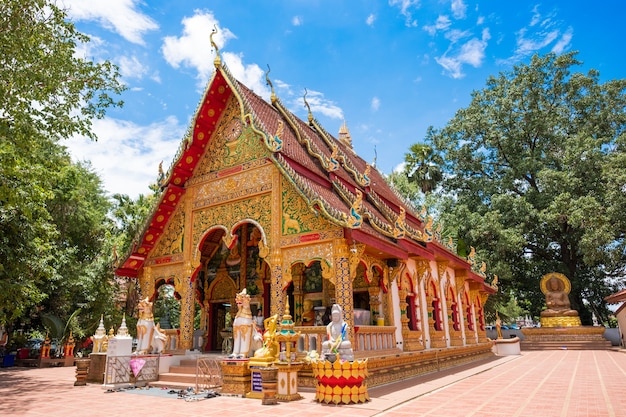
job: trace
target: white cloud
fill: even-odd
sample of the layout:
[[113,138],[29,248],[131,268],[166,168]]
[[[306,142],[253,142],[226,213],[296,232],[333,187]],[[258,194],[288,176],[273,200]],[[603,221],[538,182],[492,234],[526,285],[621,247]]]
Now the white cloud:
[[552,49],[552,53],[553,52],[557,54],[560,54],[570,46],[570,43],[573,36],[573,30],[570,26],[568,29],[561,37],[557,42]]
[[197,79],[201,88],[205,86],[214,69],[213,63],[215,55],[210,42],[211,33],[214,27],[218,27],[218,31],[213,37],[218,48],[222,49],[228,40],[237,38],[230,30],[220,27],[218,21],[210,11],[195,10],[193,17],[186,17],[182,20],[183,28],[183,33],[180,37],[172,36],[165,37],[161,50],[166,61],[175,68],[188,67],[197,71]]
[[457,29],[453,29],[445,33],[444,37],[449,40],[453,43],[455,43],[464,38],[471,36],[473,34],[469,31],[462,31]]
[[544,17],[539,11],[539,6],[533,7],[533,14],[527,27],[522,28],[516,32],[516,48],[513,55],[507,59],[497,60],[498,64],[508,64],[515,63],[554,43],[551,50],[554,52],[559,53],[568,48],[574,32],[570,26],[563,34],[561,27],[561,22],[555,20],[555,12],[551,12]]
[[99,57],[102,51],[102,47],[106,44],[100,37],[89,35],[90,40],[86,43],[82,42],[78,42],[76,45],[75,54],[76,57],[92,60],[99,60],[95,57]]
[[295,114],[301,114],[302,110],[307,111],[303,99],[306,92],[306,99],[314,116],[321,114],[332,119],[342,120],[344,118],[342,109],[333,102],[325,98],[323,93],[305,88],[295,88],[281,80],[272,80],[276,94],[281,101],[287,106],[289,110]]
[[372,110],[373,111],[375,112],[379,110],[380,104],[380,99],[377,97],[373,97],[371,101],[371,102],[370,106]]
[[480,16],[477,18],[476,25],[482,25],[484,22],[485,18],[482,16]]
[[299,16],[294,16],[292,19],[292,25],[295,26],[301,26],[303,22],[302,23],[302,18]]
[[265,73],[257,64],[244,64],[243,59],[243,54],[238,54],[229,52],[225,52],[222,56],[229,70],[234,77],[269,102],[270,96],[270,92],[269,88],[266,84]]
[[392,172],[400,173],[403,172],[406,166],[406,162],[401,162],[393,168]]
[[[227,28],[220,28],[218,21],[211,12],[196,10],[193,16],[184,18],[182,22],[183,26],[183,33],[180,37],[170,36],[165,38],[162,48],[162,52],[167,62],[175,68],[186,67],[194,69],[197,73],[198,87],[203,90],[214,71],[214,63],[215,54],[210,43],[211,29],[218,26],[218,31],[214,36],[214,41],[219,48],[223,60],[233,76],[265,99],[269,100],[270,92],[266,85],[264,71],[256,64],[244,64],[242,53],[224,52],[224,47],[230,39],[236,39],[235,35]],[[198,51],[206,51],[206,53],[198,53]]]
[[400,8],[400,12],[405,18],[405,25],[408,27],[417,27],[417,20],[413,19],[412,13],[409,9],[413,8],[418,9],[420,5],[420,0],[389,0],[389,6],[396,6]]
[[105,189],[111,194],[117,193],[126,194],[134,198],[141,194],[150,192],[148,186],[156,181],[159,163],[163,160],[163,169],[167,170],[172,162],[185,131],[185,127],[181,126],[175,117],[171,116],[163,121],[144,126],[138,125],[130,121],[106,118],[93,121],[93,130],[98,137],[98,141],[92,141],[83,137],[75,137],[64,143],[68,148],[74,160],[90,160],[93,167],[103,180]]
[[529,26],[535,26],[541,19],[541,15],[538,10],[539,9],[539,5],[535,5],[532,11],[533,11],[533,15],[529,24]]
[[532,33],[528,34],[527,28],[524,28],[517,32],[518,39],[517,40],[517,47],[515,52],[517,56],[524,57],[533,54],[534,52],[547,46],[557,39],[559,35],[559,31],[555,30],[547,32]]
[[116,59],[117,66],[119,66],[120,72],[123,78],[134,78],[141,79],[146,75],[148,71],[148,67],[141,63],[136,56],[129,57],[125,56],[122,56]]
[[[342,109],[333,102],[325,98],[323,93],[307,89],[306,100],[308,103],[314,116],[317,114],[321,114],[332,119],[342,120],[344,117]],[[292,101],[294,106],[299,109],[303,104],[302,97],[297,97]]]
[[485,50],[487,46],[487,42],[491,37],[488,28],[483,29],[483,30],[481,39],[473,38],[461,46],[460,51],[449,55],[450,50],[440,57],[435,58],[437,63],[443,67],[446,73],[447,73],[453,78],[458,79],[463,77],[462,67],[465,63],[471,65],[474,67],[479,67],[483,62],[485,55]]
[[434,36],[438,30],[445,31],[451,26],[451,22],[448,16],[444,15],[439,15],[434,25],[426,25],[422,28],[425,30],[432,36]]
[[452,0],[451,7],[452,13],[455,19],[462,19],[466,17],[466,12],[467,8],[466,4],[464,4],[463,0]]
[[143,38],[144,33],[158,29],[158,24],[151,18],[137,9],[142,2],[138,0],[92,0],[88,1],[82,0],[62,0],[61,5],[66,10],[69,17],[74,20],[98,21],[104,28],[116,32],[130,42],[141,45],[145,44]]
[[371,14],[367,17],[366,22],[366,24],[369,26],[373,26],[374,23],[376,19],[376,15],[375,14]]

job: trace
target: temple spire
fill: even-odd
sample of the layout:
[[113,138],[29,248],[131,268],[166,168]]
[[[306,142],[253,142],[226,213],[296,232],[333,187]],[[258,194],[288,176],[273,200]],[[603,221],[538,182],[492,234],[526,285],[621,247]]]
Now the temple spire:
[[351,136],[349,131],[345,119],[342,125],[339,130],[339,135],[338,137],[339,141],[351,149],[352,149],[352,143]]

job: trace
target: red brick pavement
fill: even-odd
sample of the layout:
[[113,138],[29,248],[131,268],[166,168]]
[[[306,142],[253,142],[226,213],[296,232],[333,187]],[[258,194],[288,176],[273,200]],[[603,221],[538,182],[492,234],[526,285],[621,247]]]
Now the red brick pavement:
[[75,368],[0,368],[0,416],[83,416],[87,417],[112,416],[246,416],[250,413],[270,413],[275,417],[286,416],[310,417],[333,416],[349,417],[378,416],[399,417],[403,416],[488,417],[536,416],[547,417],[604,417],[626,416],[626,354],[618,350],[596,351],[557,350],[553,351],[530,351],[518,356],[502,357],[414,379],[369,390],[371,401],[364,404],[335,406],[315,403],[313,391],[304,391],[302,400],[264,407],[259,400],[223,396],[189,402],[153,388],[147,391],[130,391],[107,393],[98,383],[74,388]]

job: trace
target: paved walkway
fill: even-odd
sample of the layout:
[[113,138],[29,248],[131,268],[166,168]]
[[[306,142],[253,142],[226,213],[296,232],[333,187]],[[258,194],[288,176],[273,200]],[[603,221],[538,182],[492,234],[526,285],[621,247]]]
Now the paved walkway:
[[153,416],[246,416],[250,413],[271,413],[274,417],[287,416],[310,417],[333,416],[350,417],[381,416],[510,417],[514,416],[569,417],[626,416],[626,353],[616,350],[598,351],[556,350],[552,351],[527,351],[518,356],[498,357],[455,369],[369,390],[371,401],[364,404],[341,406],[320,404],[314,401],[314,392],[304,391],[302,400],[263,407],[260,400],[231,397],[218,397],[189,402],[155,389],[107,393],[101,385],[95,384],[74,388],[75,368],[0,368],[0,416],[84,416],[95,417],[132,416],[136,417]]

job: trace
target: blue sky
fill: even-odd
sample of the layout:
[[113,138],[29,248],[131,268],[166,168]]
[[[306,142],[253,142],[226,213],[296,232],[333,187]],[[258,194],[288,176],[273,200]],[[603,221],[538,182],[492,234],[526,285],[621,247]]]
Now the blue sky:
[[488,77],[529,61],[533,53],[579,51],[580,71],[599,69],[602,81],[626,77],[625,23],[626,3],[616,0],[591,3],[576,0],[532,2],[528,1],[412,0],[366,1],[310,0],[261,1],[209,0],[60,0],[78,29],[92,38],[89,44],[78,46],[80,55],[98,61],[107,59],[119,65],[127,91],[123,94],[124,108],[110,111],[105,119],[94,122],[97,143],[76,136],[66,144],[76,159],[89,160],[103,179],[107,192],[128,194],[133,197],[149,192],[148,185],[156,179],[159,163],[168,168],[212,74],[214,53],[208,36],[216,25],[219,31],[216,40],[224,61],[233,75],[266,99],[270,97],[264,74],[268,66],[277,95],[299,118],[307,117],[302,99],[305,89],[315,117],[335,136],[345,119],[357,153],[387,175],[399,166],[411,144],[422,141],[429,126],[443,127],[456,111],[469,105],[471,91],[482,89]]

